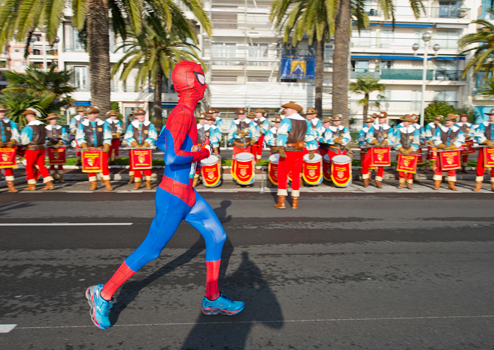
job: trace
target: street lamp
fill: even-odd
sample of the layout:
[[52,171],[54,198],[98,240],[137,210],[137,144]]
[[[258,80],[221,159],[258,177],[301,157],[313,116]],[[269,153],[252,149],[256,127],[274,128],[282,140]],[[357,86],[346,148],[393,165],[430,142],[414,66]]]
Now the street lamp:
[[[423,63],[422,86],[421,106],[420,117],[420,123],[423,127],[424,124],[425,108],[425,92],[426,88],[427,68],[428,49],[430,44],[430,42],[432,35],[428,32],[424,32],[422,35],[422,39],[424,42],[424,52]],[[416,55],[418,50],[420,46],[417,42],[412,47]],[[437,43],[433,48],[436,54],[440,47]]]

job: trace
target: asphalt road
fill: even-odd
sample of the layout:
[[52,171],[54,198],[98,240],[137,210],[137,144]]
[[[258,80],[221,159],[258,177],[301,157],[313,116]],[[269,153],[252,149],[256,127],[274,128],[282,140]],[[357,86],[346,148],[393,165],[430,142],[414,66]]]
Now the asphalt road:
[[273,209],[274,195],[254,193],[203,193],[224,225],[229,237],[224,248],[219,288],[228,295],[247,304],[245,310],[237,316],[205,316],[199,311],[205,283],[204,245],[201,236],[186,223],[182,224],[159,258],[145,266],[117,292],[111,314],[112,328],[101,331],[91,324],[84,292],[88,285],[105,282],[120,264],[144,239],[154,214],[153,193],[35,193],[13,194],[2,192],[0,196],[0,349],[331,349],[494,349],[494,241],[493,196],[479,193],[320,194],[304,193],[298,211]]

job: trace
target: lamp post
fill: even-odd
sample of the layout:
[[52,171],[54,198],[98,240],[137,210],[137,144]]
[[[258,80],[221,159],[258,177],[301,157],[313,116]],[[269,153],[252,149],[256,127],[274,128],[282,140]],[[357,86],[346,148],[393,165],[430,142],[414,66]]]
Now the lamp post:
[[[423,63],[422,86],[421,104],[420,117],[420,125],[424,126],[425,108],[425,94],[426,88],[427,68],[428,50],[430,41],[432,36],[430,32],[426,32],[422,34],[422,39],[424,42],[424,52]],[[412,47],[416,55],[418,50],[420,46],[417,42]],[[433,48],[436,53],[441,48],[437,43]]]

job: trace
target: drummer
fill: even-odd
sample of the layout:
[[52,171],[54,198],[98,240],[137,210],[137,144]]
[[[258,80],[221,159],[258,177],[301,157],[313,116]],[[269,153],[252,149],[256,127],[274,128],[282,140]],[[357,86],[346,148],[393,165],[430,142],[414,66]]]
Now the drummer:
[[437,147],[434,146],[434,142],[432,140],[437,128],[441,126],[441,123],[444,118],[442,115],[437,115],[434,117],[434,121],[426,125],[424,133],[425,142],[428,148],[426,160],[424,167],[424,173],[428,173],[428,167],[430,162],[432,163],[431,167],[433,171],[435,171],[437,159]]
[[279,116],[272,120],[274,123],[274,127],[270,128],[266,133],[265,135],[264,142],[270,149],[270,156],[274,154],[278,153],[278,148],[276,144],[276,142],[277,132],[281,124],[282,118]]
[[254,122],[259,128],[257,137],[258,137],[257,143],[252,146],[252,152],[256,158],[257,165],[260,161],[262,156],[262,150],[263,148],[265,135],[269,128],[269,121],[263,116],[266,112],[265,110],[258,108],[255,112]]
[[318,133],[320,137],[316,140],[319,142],[319,147],[318,151],[321,156],[323,157],[327,154],[329,149],[330,149],[330,144],[325,142],[324,137],[324,135],[326,131],[331,125],[331,118],[329,117],[325,117],[322,121],[321,126],[322,124],[322,127]]
[[[364,126],[360,131],[358,135],[358,142],[360,149],[360,157],[361,163],[362,163],[369,148],[369,145],[367,141],[367,136],[374,123],[377,116],[375,113],[370,116],[367,116],[365,120],[364,121],[365,125]],[[369,180],[370,178],[370,172],[369,174]]]
[[229,131],[229,142],[233,144],[233,158],[239,153],[248,152],[246,153],[251,153],[251,145],[256,143],[256,128],[253,122],[246,118],[246,111],[244,108],[240,108],[236,111],[237,119],[233,120],[230,126]]
[[330,159],[336,155],[346,155],[346,146],[351,140],[349,129],[341,124],[342,122],[342,114],[335,114],[331,119],[332,125],[324,131],[323,142],[330,145],[329,149],[327,153]]
[[[213,147],[213,150],[214,154],[218,156],[220,152],[219,151],[222,134],[222,133],[219,128],[215,124],[216,120],[212,114],[207,114],[206,117],[206,125],[205,127],[206,133],[206,137],[209,137],[209,140]],[[209,129],[206,129],[208,127],[209,125]]]
[[223,119],[219,117],[219,110],[215,108],[210,108],[207,110],[207,114],[212,115],[215,120],[215,124],[217,128],[219,128],[220,132],[222,129],[224,124]]
[[318,111],[313,108],[307,108],[306,113],[306,118],[310,123],[313,132],[316,138],[316,140],[318,140],[322,137],[325,130],[319,118],[317,118]]
[[[465,138],[465,140],[471,140],[474,135],[472,128],[472,124],[468,122],[468,115],[464,113],[460,115],[460,121],[455,125],[457,126],[461,129],[464,134]],[[468,161],[468,154],[464,154],[466,155],[462,155],[462,167],[461,172],[463,173],[467,173],[466,169]],[[466,147],[466,144],[462,145]]]
[[[380,147],[392,146],[393,142],[393,129],[390,125],[386,123],[388,116],[386,112],[381,112],[377,114],[378,120],[378,124],[373,124],[367,134],[366,140],[368,144],[373,146]],[[369,185],[370,177],[369,170],[371,163],[371,152],[367,152],[365,157],[361,164],[362,168],[362,178],[364,183],[364,187],[367,187]],[[384,173],[384,169],[381,165],[381,167],[376,167],[377,171],[375,179],[376,183],[376,187],[381,189],[382,187],[381,183],[382,183]]]
[[[401,125],[403,126],[396,128],[394,135],[394,149],[399,152],[398,158],[401,155],[407,156],[420,149],[420,135],[418,129],[412,125],[414,123],[414,119],[408,114],[400,119],[402,121]],[[400,189],[405,187],[405,182],[408,189],[412,189],[413,179],[413,173],[399,172],[399,184],[398,188]]]

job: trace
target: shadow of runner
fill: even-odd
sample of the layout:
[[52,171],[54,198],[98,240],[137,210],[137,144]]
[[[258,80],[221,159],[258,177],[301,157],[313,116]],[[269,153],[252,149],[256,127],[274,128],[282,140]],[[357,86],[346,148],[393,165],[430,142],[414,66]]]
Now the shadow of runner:
[[[274,294],[267,283],[263,278],[261,270],[249,257],[248,252],[243,252],[241,265],[232,275],[220,280],[220,289],[235,300],[245,301],[245,308],[240,314],[230,317],[220,315],[214,316],[207,316],[201,313],[196,321],[196,324],[188,335],[181,349],[185,350],[204,349],[209,348],[213,349],[234,350],[245,349],[248,335],[253,325],[259,323],[275,329],[281,329],[284,325],[282,310]],[[259,348],[263,345],[257,344],[253,347]]]

